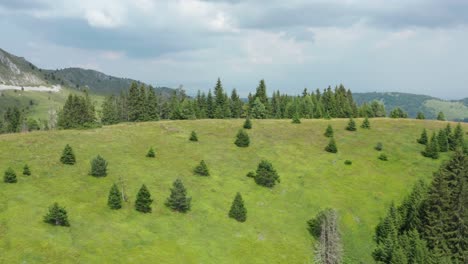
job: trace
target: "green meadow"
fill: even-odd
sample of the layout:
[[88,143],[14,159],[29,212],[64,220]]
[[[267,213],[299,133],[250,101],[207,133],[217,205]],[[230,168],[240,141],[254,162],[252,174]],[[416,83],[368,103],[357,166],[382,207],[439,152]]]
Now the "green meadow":
[[[328,120],[302,120],[302,124],[292,124],[290,120],[252,120],[253,129],[247,131],[251,142],[248,148],[238,148],[233,143],[237,132],[244,120],[216,120],[168,121],[114,125],[92,130],[44,131],[21,134],[0,134],[0,173],[12,166],[19,177],[15,185],[0,182],[0,263],[313,263],[315,241],[307,230],[306,222],[321,210],[330,207],[338,210],[346,263],[373,263],[372,257],[374,228],[392,200],[399,203],[417,180],[422,179],[428,182],[432,174],[449,155],[444,153],[438,161],[425,158],[419,153],[424,147],[416,142],[424,126],[430,132],[446,126],[446,122],[404,119],[370,119],[372,130],[359,129],[362,119],[356,119],[358,130],[353,133],[345,130],[348,119]],[[178,178],[182,180],[192,199],[192,210],[185,214],[173,212],[163,205],[173,181]],[[259,186],[245,174],[254,170],[262,159],[270,160],[280,176],[281,182],[271,189]],[[41,220],[54,201],[65,207],[69,213],[70,227],[59,227],[48,225]],[[110,210],[107,206],[108,193],[113,183],[117,183],[123,180],[129,201],[119,210]],[[142,184],[146,184],[154,200],[152,214],[143,214],[134,210],[135,195]],[[240,223],[226,216],[237,191],[242,194],[247,210],[247,222]],[[88,175],[91,159],[100,154],[109,162],[107,178],[97,178]],[[329,140],[323,134],[328,123],[334,127],[338,154],[323,151]],[[73,166],[60,164],[59,158],[66,143],[72,146],[78,162]],[[194,176],[192,170],[202,159],[206,161],[211,173],[209,177]],[[377,142],[381,142],[389,160],[385,162],[378,159],[379,152],[373,149]],[[33,175],[24,177],[21,172],[25,162],[29,165]],[[199,141],[191,143],[188,139],[192,130],[197,132]],[[144,157],[151,146],[155,149],[156,159]],[[351,160],[353,165],[345,165],[344,160]]]

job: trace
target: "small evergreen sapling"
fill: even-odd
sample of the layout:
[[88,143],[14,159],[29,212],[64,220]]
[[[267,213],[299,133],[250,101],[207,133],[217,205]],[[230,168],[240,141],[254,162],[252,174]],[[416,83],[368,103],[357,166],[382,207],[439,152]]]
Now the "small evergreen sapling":
[[54,203],[49,209],[48,213],[44,216],[43,221],[52,225],[61,226],[70,226],[68,219],[67,211],[62,207],[57,204],[59,203]]
[[98,156],[94,158],[91,162],[91,168],[90,175],[97,177],[103,177],[107,176],[107,167],[108,163],[107,162],[104,158],[99,155]]
[[442,152],[447,152],[449,149],[448,137],[447,136],[446,131],[445,129],[441,129],[438,134],[437,139],[437,141],[439,145],[439,151]]
[[299,124],[301,123],[298,113],[296,112],[293,117],[292,119],[292,123],[295,124]]
[[165,205],[175,211],[181,212],[184,213],[190,210],[191,204],[191,197],[187,197],[187,192],[181,180],[179,179],[178,179],[174,181],[173,186],[170,191],[172,191],[171,192],[170,196],[166,199]]
[[122,197],[120,192],[116,184],[114,183],[110,190],[108,198],[108,203],[109,208],[114,209],[120,209],[122,206]]
[[244,202],[240,193],[238,192],[235,197],[232,204],[228,216],[229,214],[229,217],[234,219],[238,221],[239,222],[245,222],[246,220],[247,211],[244,205]]
[[328,144],[325,148],[326,151],[332,153],[337,153],[338,151],[336,144],[336,143],[333,137],[331,138],[330,139],[330,140]]
[[236,136],[235,145],[239,147],[248,147],[250,143],[250,140],[248,135],[246,131],[241,129],[240,129],[237,134]]
[[426,145],[428,142],[428,138],[426,129],[424,128],[419,139],[416,141],[420,144]]
[[434,132],[430,140],[426,146],[426,148],[422,153],[423,156],[432,158],[433,159],[438,159],[439,157],[439,145],[437,141],[437,138]]
[[243,128],[246,129],[250,129],[252,128],[252,124],[250,119],[251,118],[247,117],[243,125]]
[[209,170],[204,160],[202,160],[199,165],[195,167],[194,172],[196,174],[202,176],[208,176],[210,175]]
[[279,176],[278,174],[271,163],[265,160],[262,160],[259,164],[256,171],[256,174],[254,179],[257,184],[263,186],[271,188],[274,187],[275,184],[280,182]]
[[346,130],[351,131],[356,131],[356,126],[355,122],[353,118],[350,118],[348,124],[346,128]]
[[146,155],[146,157],[153,158],[155,157],[155,152],[153,148],[151,147]]
[[378,156],[378,159],[384,161],[388,161],[388,158],[386,154],[382,153]]
[[147,188],[145,184],[143,184],[138,193],[137,196],[135,203],[135,210],[144,213],[150,213],[152,212],[151,203],[154,201],[151,199],[151,195]]
[[247,173],[246,177],[253,178],[255,178],[255,172],[251,171]]
[[371,128],[370,123],[368,117],[365,117],[365,118],[362,124],[361,123],[361,128],[368,129],[370,129]]
[[344,164],[347,165],[352,165],[352,161],[348,160],[345,160]]
[[32,175],[31,174],[31,172],[29,167],[26,163],[23,168],[23,175],[28,176]]
[[192,130],[191,135],[189,139],[190,141],[197,142],[198,140],[198,139],[197,135],[195,131],[193,131]]
[[73,165],[77,162],[76,161],[75,155],[70,145],[67,144],[64,149],[62,153],[62,155],[60,159],[61,163],[69,165]]
[[334,136],[334,132],[332,126],[330,125],[328,125],[326,130],[324,134],[325,136],[330,138]]
[[374,148],[376,149],[374,150],[381,151],[383,150],[383,144],[380,142],[378,142]]
[[17,182],[17,178],[16,174],[12,168],[8,168],[4,173],[4,182],[7,183],[15,183]]

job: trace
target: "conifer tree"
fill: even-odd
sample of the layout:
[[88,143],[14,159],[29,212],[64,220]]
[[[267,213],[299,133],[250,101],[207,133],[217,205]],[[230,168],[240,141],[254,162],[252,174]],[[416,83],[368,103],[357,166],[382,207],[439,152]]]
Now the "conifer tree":
[[292,123],[295,124],[300,124],[301,122],[299,116],[300,115],[296,112],[293,117],[292,119]]
[[336,144],[336,143],[333,137],[331,138],[330,139],[330,140],[328,144],[325,148],[326,151],[332,153],[337,153],[338,151]]
[[334,136],[334,132],[332,126],[330,125],[328,125],[324,135],[325,135],[325,136],[330,138]]
[[107,176],[107,167],[108,163],[107,162],[104,158],[99,155],[98,156],[94,158],[91,162],[91,166],[90,175],[92,176],[99,177],[103,177]]
[[191,204],[191,197],[187,197],[187,192],[181,180],[180,179],[176,179],[173,184],[173,187],[171,188],[171,192],[170,196],[166,199],[165,205],[175,211],[181,212],[184,213],[190,210]]
[[275,184],[280,182],[279,176],[278,174],[271,163],[265,160],[262,160],[259,164],[257,168],[255,178],[254,177],[256,184],[271,188],[274,187]]
[[23,175],[28,176],[32,175],[31,174],[31,172],[29,167],[26,163],[23,168]]
[[445,121],[445,116],[443,112],[439,112],[437,118],[437,120],[441,121]]
[[362,124],[361,123],[361,128],[368,129],[370,129],[371,128],[370,123],[368,117],[365,117],[365,118]]
[[388,158],[386,154],[382,153],[378,156],[378,159],[384,161],[388,161]]
[[62,155],[60,159],[61,163],[65,164],[72,165],[76,163],[76,160],[75,155],[70,145],[68,144],[67,144],[64,149],[62,153]]
[[209,170],[204,160],[202,160],[199,165],[195,167],[194,172],[196,174],[202,176],[208,176],[210,175]]
[[49,209],[48,213],[44,216],[43,221],[52,225],[61,226],[70,226],[68,219],[67,211],[62,207],[57,204],[59,203],[54,203]]
[[191,135],[189,139],[190,141],[194,141],[194,142],[198,141],[198,139],[197,135],[195,131],[193,131],[192,130]]
[[378,151],[382,151],[383,149],[383,144],[380,142],[378,142],[374,148],[374,149]]
[[450,140],[451,144],[450,146],[450,150],[455,150],[463,148],[464,144],[464,139],[463,130],[460,123],[458,123],[454,130]]
[[122,197],[120,192],[116,184],[114,183],[110,190],[108,198],[108,203],[109,208],[114,209],[120,209],[122,206]]
[[418,112],[416,118],[417,119],[424,120],[425,118],[425,117],[424,113],[420,112]]
[[356,126],[355,122],[353,118],[350,118],[348,124],[346,128],[346,130],[351,131],[356,131]]
[[250,143],[250,140],[248,135],[247,132],[241,129],[240,129],[237,134],[236,136],[235,145],[239,147],[248,147]]
[[155,153],[153,148],[151,147],[146,155],[146,157],[153,158],[155,157]]
[[246,129],[250,129],[252,128],[252,124],[250,119],[248,115],[243,125],[243,128]]
[[151,204],[153,201],[153,199],[151,199],[151,195],[145,184],[143,184],[138,193],[137,196],[135,203],[135,210],[144,213],[151,213],[152,211]]
[[437,141],[437,138],[434,132],[430,140],[426,146],[426,149],[422,152],[423,156],[432,158],[433,159],[438,159],[439,155],[439,145]]
[[442,152],[446,152],[449,150],[448,139],[446,134],[446,130],[445,129],[441,129],[438,134],[437,139],[437,141],[439,145],[439,151]]
[[4,182],[7,183],[15,183],[17,182],[17,178],[16,174],[12,168],[8,168],[4,173]]
[[230,218],[233,218],[239,222],[244,222],[246,221],[246,217],[247,211],[244,205],[244,202],[240,193],[238,192],[235,197],[232,204],[228,215],[229,215]]
[[420,144],[426,145],[428,142],[428,138],[426,129],[424,128],[419,139],[416,141]]

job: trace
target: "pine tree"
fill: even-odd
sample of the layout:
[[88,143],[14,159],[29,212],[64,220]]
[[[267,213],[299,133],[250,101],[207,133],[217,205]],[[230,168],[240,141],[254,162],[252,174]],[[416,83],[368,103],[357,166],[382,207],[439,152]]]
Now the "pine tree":
[[234,218],[235,219],[239,222],[244,222],[246,221],[246,217],[247,211],[244,205],[244,202],[240,193],[238,192],[235,197],[232,204],[228,215],[229,215],[230,218]]
[[424,120],[425,118],[425,117],[424,113],[420,112],[418,112],[416,118],[417,119]]
[[420,144],[426,145],[428,142],[428,138],[426,129],[424,128],[419,139],[416,141]]
[[463,148],[464,144],[464,135],[463,130],[460,123],[458,123],[454,130],[452,136],[451,134],[451,138],[450,142],[451,142],[450,146],[450,150],[455,150]]
[[171,193],[167,200],[166,199],[165,205],[175,211],[176,211],[184,213],[190,210],[191,202],[191,198],[187,196],[187,192],[181,180],[179,179],[178,179],[174,181],[173,186],[171,189]]
[[325,147],[325,150],[328,152],[333,153],[337,153],[338,151],[334,138],[332,138],[334,137],[330,138],[329,144]]
[[70,145],[67,144],[64,149],[62,153],[62,155],[60,159],[61,163],[65,164],[72,165],[76,163],[76,160],[75,155]]
[[193,131],[192,130],[191,135],[189,139],[190,141],[194,141],[194,142],[198,141],[198,139],[197,135],[195,131]]
[[147,188],[145,184],[143,184],[138,193],[137,196],[135,203],[135,210],[144,213],[151,213],[152,211],[151,204],[153,201],[153,199],[151,199],[151,195]]
[[362,124],[361,123],[361,128],[368,129],[370,129],[371,128],[369,120],[366,116],[365,118]]
[[243,128],[246,129],[250,129],[252,128],[252,124],[250,119],[248,115],[243,125]]
[[241,129],[240,129],[237,134],[236,136],[235,145],[239,147],[248,147],[250,143],[250,140],[248,135],[247,132]]
[[374,148],[374,149],[378,151],[382,151],[383,149],[383,144],[380,142],[378,142]]
[[439,145],[437,141],[437,138],[434,132],[429,142],[426,146],[426,149],[422,152],[423,156],[432,158],[433,159],[438,159],[439,155]]
[[103,177],[107,176],[107,166],[108,164],[106,160],[99,155],[98,156],[94,158],[91,162],[91,170],[89,174],[92,176],[99,177]]
[[439,151],[442,152],[447,152],[449,149],[448,139],[446,134],[446,130],[445,129],[441,129],[438,134],[437,139],[437,141],[439,145]]
[[31,172],[29,167],[26,163],[23,168],[23,175],[28,176],[32,175],[31,174]]
[[109,208],[114,209],[120,209],[122,206],[122,197],[120,192],[116,184],[114,183],[110,190],[108,198],[108,203]]
[[12,168],[8,168],[4,173],[4,182],[7,183],[15,183],[17,182],[17,178],[16,174]]
[[210,174],[207,166],[204,160],[202,160],[199,165],[195,167],[194,172],[196,174],[202,176],[209,176]]
[[356,125],[354,120],[352,119],[354,118],[350,118],[348,124],[346,128],[346,130],[351,131],[356,131]]
[[325,136],[330,138],[334,136],[334,132],[332,126],[330,125],[328,125],[324,135],[325,135]]
[[300,115],[296,112],[293,117],[292,119],[292,123],[295,124],[300,124],[301,122],[299,116]]
[[444,121],[445,121],[445,116],[443,112],[439,112],[437,118],[437,120]]
[[278,174],[271,163],[265,160],[262,160],[259,164],[257,168],[255,178],[255,182],[259,185],[271,188],[274,187],[275,184],[280,182],[279,176]]
[[155,157],[155,153],[153,148],[151,147],[146,155],[146,157],[153,158]]
[[67,211],[62,207],[57,204],[59,203],[54,203],[49,209],[48,213],[44,216],[43,221],[52,225],[61,226],[70,226],[68,219]]

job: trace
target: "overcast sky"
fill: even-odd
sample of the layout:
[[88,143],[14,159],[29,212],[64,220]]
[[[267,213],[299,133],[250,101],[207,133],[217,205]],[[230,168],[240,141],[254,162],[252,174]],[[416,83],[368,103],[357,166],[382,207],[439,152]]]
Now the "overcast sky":
[[269,91],[278,90],[292,94],[300,93],[305,87],[310,89],[323,88],[341,83],[355,92],[380,91],[395,91],[426,94],[451,99],[468,97],[468,0],[274,0],[226,1],[176,0],[161,1],[143,0],[0,0],[0,47],[16,55],[25,57],[39,67],[56,69],[75,66],[94,69],[116,76],[134,78],[154,85],[175,87],[182,84],[189,93],[213,88],[217,77],[221,78],[226,89],[237,88],[243,96],[255,89],[260,79],[265,79]]

